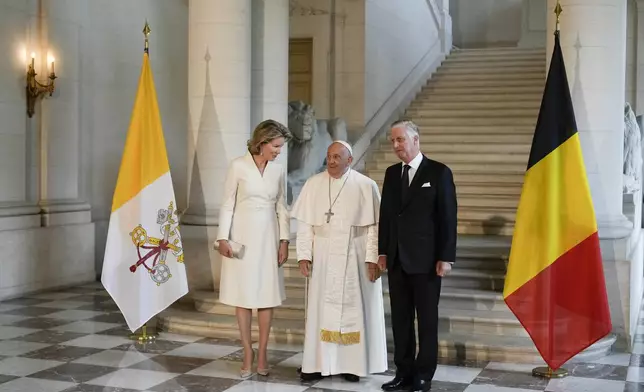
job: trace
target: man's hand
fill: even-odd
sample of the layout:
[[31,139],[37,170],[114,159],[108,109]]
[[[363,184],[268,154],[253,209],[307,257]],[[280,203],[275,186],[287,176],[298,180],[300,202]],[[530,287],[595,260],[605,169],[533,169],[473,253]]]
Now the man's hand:
[[367,262],[369,280],[374,283],[378,278],[379,280],[381,270],[380,269],[379,265],[375,263]]
[[300,270],[303,276],[305,277],[309,277],[310,273],[311,265],[312,264],[311,261],[307,260],[300,260],[299,263]]
[[442,261],[438,261],[436,264],[436,271],[437,275],[443,277],[447,275],[451,270],[451,264],[447,262]]
[[278,266],[282,266],[288,259],[289,252],[288,247],[289,243],[285,241],[281,241],[280,244],[278,252]]
[[380,256],[379,256],[377,264],[377,265],[382,273],[384,271],[387,269],[387,263],[386,256],[384,255]]

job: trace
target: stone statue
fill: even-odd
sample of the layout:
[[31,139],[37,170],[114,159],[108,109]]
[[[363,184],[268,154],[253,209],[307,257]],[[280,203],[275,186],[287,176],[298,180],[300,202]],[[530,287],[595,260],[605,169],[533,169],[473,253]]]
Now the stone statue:
[[623,184],[623,194],[631,194],[639,191],[641,187],[642,167],[643,163],[642,158],[642,134],[636,118],[630,104],[626,103],[624,111],[624,121],[625,125],[624,130],[623,173],[624,177]]
[[288,127],[293,136],[288,145],[288,194],[287,201],[290,205],[299,195],[301,188],[309,177],[326,169],[326,152],[333,140],[342,140],[348,142],[346,124],[342,118],[324,119],[316,119],[314,110],[312,106],[301,101],[291,101],[288,108]]

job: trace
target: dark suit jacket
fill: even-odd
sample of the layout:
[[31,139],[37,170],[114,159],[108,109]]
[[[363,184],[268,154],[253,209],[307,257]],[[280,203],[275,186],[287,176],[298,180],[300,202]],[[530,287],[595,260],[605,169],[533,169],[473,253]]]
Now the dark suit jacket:
[[[386,255],[389,269],[397,258],[404,271],[410,274],[436,273],[435,265],[437,261],[455,262],[457,235],[457,201],[452,172],[445,164],[428,159],[425,155],[416,172],[407,193],[407,200],[402,200],[402,163],[392,165],[386,170],[381,199],[378,246],[380,255]],[[429,187],[421,187],[427,182],[431,183]]]

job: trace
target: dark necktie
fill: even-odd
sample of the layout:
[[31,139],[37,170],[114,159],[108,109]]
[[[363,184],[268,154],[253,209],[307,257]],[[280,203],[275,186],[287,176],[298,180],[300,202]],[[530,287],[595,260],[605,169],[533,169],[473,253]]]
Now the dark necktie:
[[403,175],[402,176],[401,191],[402,201],[405,201],[406,199],[409,187],[409,172],[410,166],[408,165],[404,165]]

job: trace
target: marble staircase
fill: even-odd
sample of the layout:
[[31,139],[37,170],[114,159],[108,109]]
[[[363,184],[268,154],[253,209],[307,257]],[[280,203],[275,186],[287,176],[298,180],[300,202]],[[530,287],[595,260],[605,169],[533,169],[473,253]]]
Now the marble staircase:
[[[503,302],[502,292],[514,221],[545,79],[545,51],[518,49],[459,50],[448,57],[411,104],[405,115],[417,123],[421,131],[421,148],[425,154],[450,166],[455,178],[459,208],[458,219],[459,237],[455,269],[444,279],[440,302],[439,327],[440,356],[458,360],[490,360],[508,362],[541,362],[540,357],[525,330]],[[192,292],[193,303],[179,303],[162,313],[158,320],[163,329],[174,332],[235,339],[239,337],[233,308],[220,304],[216,292]],[[290,250],[292,258],[284,267],[287,301],[276,311],[271,338],[276,343],[298,344],[303,342],[306,280],[301,276],[295,258],[295,249]],[[365,173],[381,185],[386,167],[398,161],[384,137],[374,144],[366,160]],[[578,356],[576,360],[600,357],[610,350],[615,338],[608,337]],[[383,282],[386,323],[391,323],[386,275]],[[393,338],[388,336],[389,350],[393,350]],[[254,322],[253,336],[257,338],[257,326]]]

